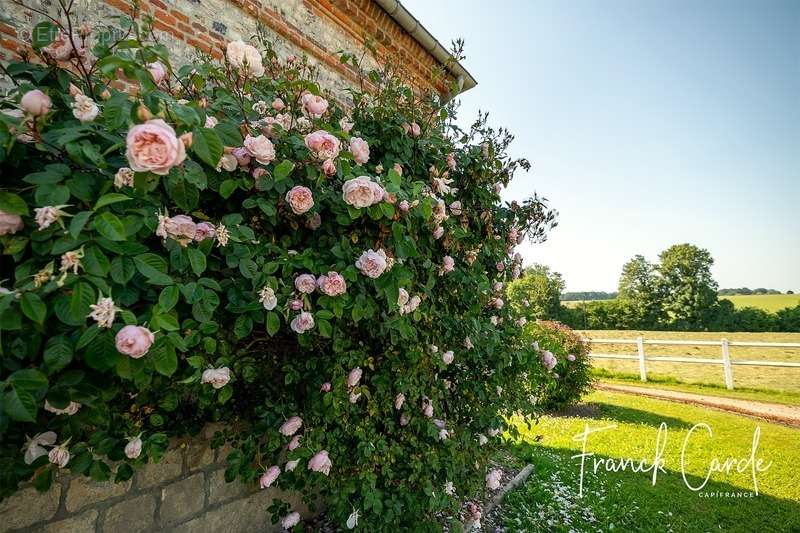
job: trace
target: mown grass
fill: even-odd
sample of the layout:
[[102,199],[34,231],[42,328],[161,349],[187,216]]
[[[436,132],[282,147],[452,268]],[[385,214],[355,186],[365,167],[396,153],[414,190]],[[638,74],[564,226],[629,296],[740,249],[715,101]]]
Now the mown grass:
[[[631,339],[642,336],[646,339],[692,340],[711,340],[718,341],[723,338],[733,341],[766,342],[787,342],[800,343],[800,333],[732,333],[618,330],[586,330],[577,332],[586,338]],[[759,367],[751,366],[733,366],[734,387],[800,394],[800,368]],[[647,361],[648,380],[661,381],[673,379],[681,383],[724,385],[722,365],[712,365]],[[766,360],[800,362],[800,348],[764,348],[731,346],[730,353],[732,360]],[[677,356],[721,359],[721,348],[717,346],[669,346],[645,345],[645,355]],[[593,360],[593,367],[603,369],[615,375],[639,377],[638,361]],[[617,345],[597,344],[592,346],[592,350],[598,353],[637,355],[636,345],[621,344]]]
[[727,299],[733,302],[736,308],[753,307],[759,308],[770,312],[774,312],[789,307],[793,307],[800,304],[800,295],[796,294],[791,295],[785,294],[776,294],[772,295],[742,295],[720,296],[720,299]]
[[641,382],[638,375],[624,374],[617,374],[602,368],[594,368],[592,372],[593,377],[600,382],[645,388],[678,391],[704,395],[782,404],[795,406],[800,405],[800,393],[772,391],[756,389],[740,388],[732,390],[727,390],[724,385],[696,383],[692,384],[682,383],[674,378],[653,379],[649,377],[647,382]]
[[[507,531],[556,532],[580,531],[689,532],[721,531],[742,532],[779,532],[800,530],[800,463],[799,430],[736,415],[683,404],[616,393],[596,392],[591,394],[577,416],[546,416],[529,428],[521,417],[514,420],[523,434],[522,439],[508,446],[520,459],[535,463],[536,469],[524,486],[508,495],[502,507],[502,519]],[[571,457],[581,451],[581,443],[573,439],[588,426],[595,429],[611,425],[617,428],[591,434],[586,450],[600,458],[645,460],[652,465],[658,428],[663,421],[668,425],[667,439],[663,454],[665,472],[660,472],[653,486],[651,472],[609,472],[602,467],[594,474],[590,457],[584,474],[584,496],[578,497],[580,461]],[[712,438],[702,431],[694,431],[687,447],[684,471],[692,486],[700,485],[713,458],[747,458],[750,454],[754,430],[760,426],[761,436],[756,455],[771,466],[757,475],[759,495],[754,494],[751,472],[712,473],[708,483],[699,493],[688,489],[681,474],[681,448],[690,428],[701,422],[712,427]],[[753,497],[708,496],[722,492],[749,495]]]

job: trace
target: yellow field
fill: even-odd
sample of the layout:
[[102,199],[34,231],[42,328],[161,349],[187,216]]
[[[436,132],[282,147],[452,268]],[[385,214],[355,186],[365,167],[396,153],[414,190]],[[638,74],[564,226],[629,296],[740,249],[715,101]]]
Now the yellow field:
[[[726,333],[712,332],[634,331],[597,330],[578,332],[586,338],[633,339],[641,335],[646,339],[693,340],[719,340],[724,337],[730,341],[759,342],[785,342],[800,343],[800,333]],[[800,368],[757,367],[733,365],[734,387],[739,387],[800,393]],[[672,378],[685,383],[724,384],[722,365],[713,365],[647,361],[648,377],[663,378]],[[731,346],[730,350],[731,360],[764,360],[800,362],[800,348],[764,348]],[[721,359],[721,348],[717,346],[663,346],[645,345],[645,355],[677,356]],[[619,374],[639,375],[638,361],[594,360],[592,365]],[[596,344],[591,349],[597,353],[637,355],[636,345]]]
[[791,295],[783,294],[777,294],[773,295],[743,295],[721,296],[720,299],[727,299],[732,301],[736,308],[751,307],[761,308],[767,311],[774,312],[789,307],[793,307],[800,304],[800,295],[796,294]]

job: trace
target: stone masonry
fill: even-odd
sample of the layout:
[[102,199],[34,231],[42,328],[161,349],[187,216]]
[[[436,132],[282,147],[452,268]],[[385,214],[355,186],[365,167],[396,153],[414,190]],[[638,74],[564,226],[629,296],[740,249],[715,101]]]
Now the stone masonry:
[[178,533],[253,532],[281,531],[280,524],[273,524],[266,509],[277,496],[288,503],[305,518],[313,514],[297,494],[291,494],[272,488],[261,490],[238,481],[226,483],[224,477],[226,448],[212,450],[208,440],[214,432],[211,425],[199,438],[174,440],[159,464],[147,464],[125,483],[106,482],[98,483],[87,477],[65,475],[56,480],[49,491],[40,494],[32,486],[23,487],[11,497],[0,502],[0,532],[29,533],[127,533],[166,531]]

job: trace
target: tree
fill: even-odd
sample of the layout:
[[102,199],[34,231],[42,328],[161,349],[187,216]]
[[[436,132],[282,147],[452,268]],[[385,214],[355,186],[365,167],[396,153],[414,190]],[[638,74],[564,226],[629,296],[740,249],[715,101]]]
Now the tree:
[[626,327],[636,329],[642,328],[649,329],[656,329],[661,325],[665,317],[663,306],[663,295],[662,288],[659,282],[657,266],[647,261],[642,255],[637,255],[623,266],[623,270],[619,281],[618,300],[624,308],[626,317]]
[[525,316],[536,319],[557,319],[560,314],[560,295],[564,288],[564,281],[560,273],[552,271],[548,266],[537,264],[525,269],[521,277],[508,285],[508,296],[513,306]]
[[679,329],[698,330],[706,329],[712,318],[717,300],[717,285],[712,276],[710,269],[714,262],[710,253],[705,249],[687,243],[672,246],[660,254],[658,271],[660,275],[659,283],[664,299],[663,308],[673,322],[673,326]]

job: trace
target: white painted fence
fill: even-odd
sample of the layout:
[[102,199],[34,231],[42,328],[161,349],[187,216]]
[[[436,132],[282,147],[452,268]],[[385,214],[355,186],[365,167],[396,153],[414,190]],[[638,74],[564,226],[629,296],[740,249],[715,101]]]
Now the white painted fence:
[[[583,338],[584,342],[591,344],[628,344],[637,346],[638,355],[607,354],[591,352],[588,357],[597,359],[638,360],[641,381],[647,382],[647,374],[646,361],[670,362],[681,363],[722,365],[725,385],[729,389],[734,389],[733,365],[796,368],[800,368],[800,362],[753,360],[731,360],[729,346],[776,348],[800,348],[800,343],[782,343],[744,342],[730,341],[724,338],[719,341],[652,340],[646,340],[641,336],[634,339],[607,339]],[[697,346],[721,346],[721,359],[689,357],[655,356],[645,356],[645,345],[674,345]]]

